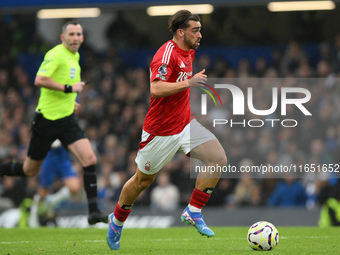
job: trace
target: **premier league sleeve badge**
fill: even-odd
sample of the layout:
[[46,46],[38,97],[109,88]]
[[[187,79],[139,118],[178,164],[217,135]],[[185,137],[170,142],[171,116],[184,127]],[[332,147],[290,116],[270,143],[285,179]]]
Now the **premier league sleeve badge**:
[[167,73],[167,66],[164,64],[162,64],[159,68],[159,73],[162,75],[166,75]]
[[166,76],[167,72],[167,65],[165,64],[163,64],[159,67],[158,71],[159,73],[155,76],[161,79],[162,80],[166,80],[165,74]]

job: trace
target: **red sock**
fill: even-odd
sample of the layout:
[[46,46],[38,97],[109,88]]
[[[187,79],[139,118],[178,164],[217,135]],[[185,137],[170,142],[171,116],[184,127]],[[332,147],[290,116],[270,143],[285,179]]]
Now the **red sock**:
[[123,222],[126,221],[126,220],[130,213],[132,209],[131,207],[129,210],[122,209],[119,205],[117,201],[117,203],[114,211],[114,217],[118,220]]
[[211,195],[199,190],[195,188],[192,193],[191,199],[189,204],[196,207],[200,209],[207,203]]

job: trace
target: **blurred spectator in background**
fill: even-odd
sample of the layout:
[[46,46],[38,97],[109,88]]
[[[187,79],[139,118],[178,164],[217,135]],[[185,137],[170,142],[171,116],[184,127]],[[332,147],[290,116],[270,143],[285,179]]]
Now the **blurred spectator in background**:
[[305,206],[307,197],[306,196],[305,190],[300,180],[293,177],[287,177],[280,181],[273,192],[269,198],[268,203],[269,206],[284,207],[301,207]]
[[178,207],[180,199],[180,192],[178,188],[178,187],[171,183],[170,176],[166,169],[163,169],[157,176],[156,181],[156,185],[151,191],[150,196],[151,208],[155,210],[164,211],[170,212],[176,210]]
[[6,198],[8,198],[15,207],[18,207],[23,199],[28,196],[32,196],[32,192],[27,190],[28,187],[26,178],[14,177],[8,177],[3,180],[2,190],[1,197]]
[[290,42],[288,46],[286,51],[282,59],[280,68],[280,72],[283,77],[293,75],[295,75],[297,71],[301,61],[305,58],[305,55],[300,46],[297,42]]
[[335,45],[334,52],[333,50],[332,56],[334,57],[333,61],[332,65],[333,64],[334,69],[332,69],[336,72],[339,72],[340,70],[340,33],[339,33],[335,35],[334,43]]
[[268,68],[266,59],[264,57],[260,57],[256,59],[255,66],[255,71],[254,69],[255,75],[256,77],[260,78],[264,77],[265,74],[267,69]]
[[227,178],[221,178],[215,189],[215,191],[212,195],[210,201],[209,199],[208,205],[217,206],[222,206],[225,208],[233,208],[235,205],[235,201],[234,194],[233,194],[235,186],[237,182],[237,179]]
[[[253,176],[248,172],[244,172],[243,174],[242,172],[240,179],[239,179],[234,191],[234,198],[236,205],[241,206],[259,206],[261,203],[261,191],[260,187],[258,183],[258,179],[252,178]],[[247,167],[251,168],[254,164],[252,160],[246,158],[241,161],[239,165],[243,167]]]
[[253,179],[250,175],[250,174],[245,173],[240,178],[238,183],[235,188],[234,196],[236,205],[241,206],[259,206],[261,203],[261,191],[256,179]]

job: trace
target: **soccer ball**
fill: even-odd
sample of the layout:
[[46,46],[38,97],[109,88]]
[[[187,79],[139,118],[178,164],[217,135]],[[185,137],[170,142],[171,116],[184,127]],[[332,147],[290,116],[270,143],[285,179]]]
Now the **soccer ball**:
[[249,228],[247,238],[248,243],[253,250],[260,251],[269,251],[274,249],[277,245],[279,241],[279,233],[275,226],[271,223],[264,221],[260,221],[255,223]]

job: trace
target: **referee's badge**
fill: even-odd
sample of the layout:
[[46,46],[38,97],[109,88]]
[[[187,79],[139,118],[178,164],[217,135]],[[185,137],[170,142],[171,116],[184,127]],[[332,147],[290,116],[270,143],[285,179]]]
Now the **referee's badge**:
[[70,78],[73,79],[75,77],[76,73],[76,68],[70,68]]

